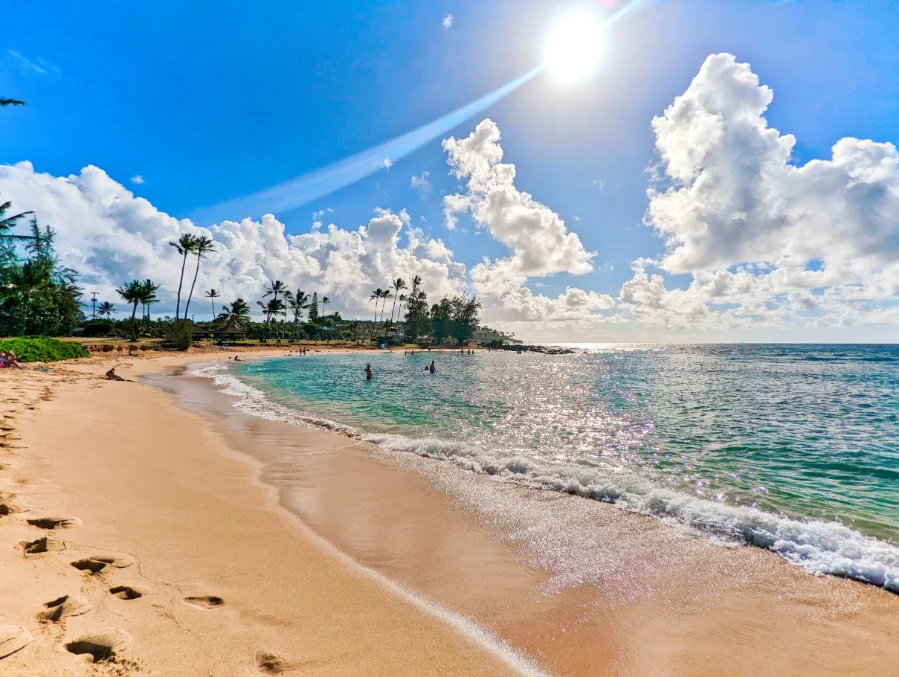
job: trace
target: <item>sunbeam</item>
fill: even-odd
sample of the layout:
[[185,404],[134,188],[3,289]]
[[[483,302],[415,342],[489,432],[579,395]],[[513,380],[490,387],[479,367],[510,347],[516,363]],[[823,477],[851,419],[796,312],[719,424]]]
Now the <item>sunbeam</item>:
[[[227,201],[198,211],[190,216],[199,224],[208,224],[226,218],[234,220],[246,217],[257,217],[265,213],[277,213],[296,208],[336,192],[382,169],[389,169],[393,164],[498,102],[547,70],[547,64],[543,63],[490,93],[434,121],[396,138],[358,153],[350,157],[249,196]],[[601,26],[607,28],[649,0],[632,0],[603,20]]]

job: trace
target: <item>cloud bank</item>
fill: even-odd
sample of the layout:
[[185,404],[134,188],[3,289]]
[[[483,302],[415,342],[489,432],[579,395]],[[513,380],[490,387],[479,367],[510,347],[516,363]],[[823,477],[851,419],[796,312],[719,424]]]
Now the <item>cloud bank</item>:
[[[661,239],[662,255],[630,261],[631,277],[609,293],[568,285],[554,296],[534,292],[544,278],[610,271],[554,210],[517,186],[515,164],[505,162],[499,126],[485,118],[468,136],[443,140],[450,172],[461,188],[442,199],[446,226],[453,230],[461,218],[505,247],[506,254],[466,266],[444,242],[413,226],[408,213],[377,210],[367,223],[351,227],[330,223],[334,210],[316,211],[311,231],[293,235],[270,213],[258,220],[222,221],[205,229],[165,214],[93,165],[65,178],[37,172],[29,162],[0,167],[0,194],[18,209],[31,209],[58,230],[59,253],[66,264],[82,272],[85,288],[113,301],[115,287],[127,279],[150,277],[162,284],[162,297],[174,298],[181,261],[168,243],[184,230],[213,236],[218,251],[203,263],[197,289],[220,288],[224,298],[258,299],[267,280],[281,279],[291,287],[328,295],[344,315],[369,317],[374,311],[367,303],[370,291],[394,278],[420,275],[431,299],[466,291],[480,295],[484,321],[522,334],[560,340],[657,338],[652,329],[694,338],[729,330],[731,338],[762,330],[817,332],[829,327],[888,327],[899,323],[899,153],[893,144],[849,138],[836,141],[829,158],[794,163],[795,138],[770,127],[765,117],[774,93],[731,54],[710,55],[686,91],[650,123],[658,156],[649,188],[644,223]],[[409,184],[423,195],[430,192],[434,172],[424,171]],[[191,306],[203,318],[211,311],[204,301]]]
[[[710,55],[685,93],[651,123],[660,160],[657,180],[649,187],[645,221],[665,242],[665,252],[657,262],[642,258],[633,263],[634,277],[621,288],[620,302],[640,320],[684,327],[835,326],[895,323],[899,318],[894,304],[899,296],[899,154],[893,144],[845,137],[834,144],[831,157],[796,166],[791,160],[796,138],[769,127],[765,115],[774,93],[761,83],[748,64],[740,64],[732,54]],[[667,289],[663,275],[646,272],[654,263],[664,272],[693,276],[686,289]]]

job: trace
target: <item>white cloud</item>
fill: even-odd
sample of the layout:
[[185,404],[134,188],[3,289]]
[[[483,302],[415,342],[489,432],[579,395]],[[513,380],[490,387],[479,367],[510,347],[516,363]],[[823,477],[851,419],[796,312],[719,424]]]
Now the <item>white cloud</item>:
[[410,187],[417,190],[423,198],[432,192],[432,187],[429,181],[429,172],[425,170],[418,176],[413,176],[410,181]]
[[131,176],[130,182],[137,185],[144,184],[145,182],[144,178],[140,175],[136,175],[132,177]]
[[454,16],[451,14],[447,14],[442,21],[442,25],[444,29],[448,29],[452,28],[454,21]]
[[[761,85],[748,64],[739,64],[731,54],[710,55],[689,87],[652,125],[661,161],[650,189],[645,222],[662,237],[667,248],[659,261],[637,260],[633,278],[622,286],[620,300],[640,321],[692,328],[790,327],[880,323],[898,319],[895,307],[883,307],[899,298],[899,154],[892,144],[844,137],[833,146],[831,159],[790,164],[795,138],[769,127],[764,114],[774,97],[770,88]],[[653,264],[670,273],[690,273],[692,280],[686,289],[667,289],[662,274],[646,272]]]
[[499,129],[492,120],[486,119],[465,139],[448,138],[443,142],[453,174],[460,180],[466,180],[466,192],[445,196],[444,209],[448,228],[455,227],[457,214],[468,211],[478,228],[486,228],[494,238],[511,249],[508,265],[516,273],[529,277],[565,272],[579,275],[590,272],[595,254],[585,250],[577,234],[568,231],[563,220],[549,208],[515,186],[515,165],[502,162],[503,150],[499,143],[501,137]]
[[327,207],[322,209],[313,211],[312,216],[314,220],[318,220],[322,218],[327,214],[334,214],[334,209]]
[[[152,278],[163,286],[160,295],[165,300],[155,311],[173,312],[181,259],[168,243],[182,232],[206,233],[214,238],[217,251],[203,262],[196,289],[218,288],[225,302],[239,295],[250,301],[260,298],[265,281],[279,278],[290,286],[331,296],[335,309],[357,316],[368,316],[370,309],[365,305],[371,290],[396,277],[423,276],[425,291],[434,296],[459,293],[466,283],[466,266],[454,260],[453,253],[441,240],[425,237],[420,230],[408,226],[411,217],[404,211],[379,210],[369,222],[353,230],[331,226],[299,235],[287,235],[283,224],[269,214],[260,220],[226,221],[205,229],[167,215],[108,176],[103,170],[90,165],[74,176],[61,177],[35,172],[29,162],[0,167],[0,194],[12,198],[16,207],[35,210],[41,222],[57,226],[57,247],[62,261],[82,273],[82,282],[92,291],[101,291],[101,299],[115,301],[114,288],[130,278]],[[199,319],[209,313],[207,302],[190,304]]]

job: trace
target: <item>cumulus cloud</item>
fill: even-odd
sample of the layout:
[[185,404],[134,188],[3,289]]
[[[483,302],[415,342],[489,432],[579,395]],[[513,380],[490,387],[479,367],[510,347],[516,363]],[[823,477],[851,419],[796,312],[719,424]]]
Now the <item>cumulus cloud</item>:
[[410,181],[410,187],[418,191],[423,198],[432,192],[432,187],[429,181],[429,172],[425,170],[418,176],[413,176]]
[[442,21],[442,25],[444,29],[448,29],[452,28],[454,21],[454,16],[451,14],[447,14]]
[[131,176],[130,182],[137,185],[144,184],[145,182],[144,178],[140,175],[136,175],[132,177]]
[[[441,239],[428,236],[414,225],[408,211],[376,208],[372,219],[352,230],[322,221],[334,212],[330,207],[314,211],[311,230],[294,236],[270,213],[259,220],[227,221],[204,228],[161,212],[144,198],[139,198],[96,166],[87,166],[78,174],[62,177],[36,172],[29,162],[0,167],[0,194],[14,197],[16,208],[36,210],[42,222],[58,226],[58,249],[63,262],[81,272],[83,283],[106,299],[115,300],[114,288],[130,278],[151,278],[161,284],[163,301],[156,311],[171,312],[182,261],[170,244],[183,231],[212,236],[217,250],[202,263],[197,289],[219,288],[225,301],[237,297],[258,300],[267,281],[278,278],[292,287],[329,295],[336,309],[352,316],[368,316],[366,303],[372,289],[398,277],[422,276],[424,289],[432,300],[468,291],[482,298],[484,320],[488,322],[574,322],[597,316],[615,305],[610,296],[569,286],[556,297],[532,293],[527,278],[562,273],[591,272],[593,254],[586,252],[576,234],[569,232],[557,214],[514,186],[514,166],[503,163],[497,127],[486,119],[468,139],[446,141],[455,175],[468,181],[465,191],[449,197],[446,204],[470,211],[478,227],[509,247],[509,255],[477,264],[470,273]],[[420,187],[429,179],[428,171],[416,178]]]
[[786,257],[802,262],[817,259],[840,264],[862,259],[871,267],[899,259],[899,154],[893,144],[844,137],[833,146],[831,160],[813,160],[799,167],[789,162],[797,139],[769,127],[764,115],[774,93],[760,82],[748,64],[739,64],[731,54],[709,56],[689,88],[653,124],[657,146],[670,187],[651,189],[647,221],[666,241],[668,248],[661,267],[672,272],[716,269],[746,262],[771,261]]
[[493,237],[512,251],[506,264],[513,273],[530,277],[559,273],[584,274],[592,271],[592,263],[595,253],[586,251],[578,235],[569,231],[561,218],[549,208],[515,186],[515,165],[503,162],[500,130],[494,121],[486,119],[465,139],[449,138],[443,141],[452,173],[459,179],[467,182],[465,192],[444,197],[444,210],[447,226],[454,229],[459,213],[468,212],[477,227],[487,229]]
[[[466,285],[466,266],[454,260],[453,252],[440,240],[426,237],[420,230],[409,227],[409,214],[378,210],[373,219],[355,229],[344,229],[332,224],[325,229],[298,235],[288,235],[283,224],[270,214],[260,220],[226,221],[208,228],[198,228],[188,220],[179,220],[158,210],[147,200],[136,196],[97,167],[87,166],[78,174],[62,178],[35,171],[29,162],[0,167],[0,194],[14,198],[16,207],[35,210],[41,222],[54,225],[58,229],[57,243],[62,262],[82,272],[82,281],[90,291],[99,290],[103,299],[115,301],[114,288],[130,278],[151,278],[162,285],[160,311],[171,313],[180,271],[180,257],[168,243],[184,232],[203,233],[215,239],[217,251],[202,263],[197,289],[218,288],[227,302],[238,295],[250,300],[259,298],[266,280],[281,279],[290,286],[331,296],[335,309],[357,316],[367,316],[366,302],[372,288],[385,285],[390,278],[422,275],[425,291],[437,297],[459,293]],[[196,305],[197,313],[207,314],[207,303]]]

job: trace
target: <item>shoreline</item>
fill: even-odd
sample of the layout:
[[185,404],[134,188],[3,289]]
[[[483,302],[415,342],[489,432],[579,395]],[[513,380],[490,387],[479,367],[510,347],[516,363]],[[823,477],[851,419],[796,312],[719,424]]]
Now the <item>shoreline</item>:
[[[192,377],[152,377],[171,386],[166,394],[140,384],[109,383],[83,376],[109,364],[108,359],[58,369],[61,377],[34,372],[35,409],[18,412],[15,426],[28,448],[4,449],[1,501],[79,518],[80,522],[49,535],[67,544],[64,551],[0,560],[4,572],[26,564],[32,573],[5,583],[17,615],[2,614],[0,624],[26,625],[36,639],[0,663],[15,674],[55,674],[59,666],[89,670],[91,666],[60,648],[80,629],[119,620],[108,611],[135,613],[127,630],[134,640],[116,668],[182,666],[189,636],[239,674],[265,674],[263,653],[281,661],[282,674],[346,674],[334,665],[346,659],[344,630],[326,646],[312,641],[319,663],[308,659],[309,632],[328,635],[328,628],[307,628],[278,643],[279,628],[308,607],[287,609],[280,598],[301,593],[283,585],[296,572],[254,558],[299,546],[318,554],[317,576],[343,576],[393,610],[386,625],[381,619],[358,628],[358,643],[377,647],[351,656],[370,674],[391,674],[376,652],[385,633],[412,626],[415,637],[392,640],[388,661],[405,645],[403,664],[392,663],[392,674],[452,674],[502,674],[523,653],[552,674],[886,674],[899,654],[889,641],[899,633],[897,596],[853,581],[813,577],[774,554],[754,548],[726,548],[688,536],[658,520],[593,501],[498,483],[437,461],[363,444],[331,431],[314,431],[256,418],[233,410],[231,398]],[[101,575],[149,588],[143,598],[121,603],[95,584],[102,580],[69,568],[77,548],[89,541],[136,558],[140,575],[171,581],[204,571],[204,594],[220,593],[226,604],[198,612],[167,589],[135,577],[134,565]],[[26,623],[64,580],[94,603],[92,612],[72,618],[66,625]],[[229,355],[216,352],[128,361],[120,371],[126,378]],[[0,536],[8,546],[22,534],[37,538],[21,512],[0,518]],[[222,513],[208,524],[201,520],[215,500],[234,501],[233,494],[252,501],[223,525]],[[333,618],[355,601],[332,589],[324,607]],[[258,546],[258,536],[242,526],[280,524],[279,537]],[[195,538],[229,558],[243,555],[246,566],[210,559]],[[115,433],[128,439],[128,449],[104,448],[101,438]],[[168,503],[183,491],[187,519]],[[482,627],[502,640],[470,638]],[[124,473],[139,480],[132,490],[119,483]],[[128,409],[134,420],[121,422],[111,415]],[[435,618],[433,609],[455,609],[451,617]],[[53,585],[33,574],[46,567]],[[518,651],[499,659],[504,642]],[[236,627],[248,622],[253,642]],[[241,569],[264,570],[257,580]],[[45,386],[58,393],[41,402]],[[526,660],[512,667],[535,672]],[[43,660],[57,667],[42,673]],[[89,464],[101,458],[114,467]],[[486,491],[493,510],[483,509]],[[189,555],[165,542],[177,541]],[[228,474],[209,473],[228,465]],[[208,568],[224,567],[214,578]]]
[[[784,674],[801,674],[814,665],[819,674],[842,674],[870,663],[870,675],[896,656],[886,647],[886,638],[899,627],[891,618],[899,606],[896,595],[874,586],[829,576],[815,577],[770,551],[754,547],[726,547],[692,536],[654,517],[627,512],[606,503],[498,482],[437,460],[375,446],[330,430],[310,430],[283,422],[260,419],[234,410],[234,398],[221,394],[207,378],[195,383],[204,396],[188,398],[218,425],[251,426],[251,435],[231,442],[260,459],[267,457],[260,447],[273,444],[287,469],[279,468],[273,480],[283,493],[293,487],[301,497],[290,507],[327,540],[358,560],[483,624],[557,674],[646,674],[658,660],[671,661],[666,674],[703,674],[725,665],[737,675],[746,660]],[[500,577],[479,573],[486,581],[474,599],[458,592],[474,582],[462,572],[452,586],[444,582],[455,573],[421,553],[404,552],[398,563],[392,548],[383,546],[393,535],[388,525],[401,517],[412,524],[403,528],[410,540],[432,523],[441,534],[462,523],[468,531],[485,528],[489,541],[466,546],[493,552],[498,542],[508,547],[487,561],[505,560]],[[410,470],[424,480],[425,494],[442,493],[447,501],[428,510],[421,509],[420,483],[405,473],[386,488],[356,483],[358,475],[372,476],[372,459],[386,461],[393,473]],[[351,452],[361,458],[322,460],[323,439],[353,441]],[[838,654],[863,636],[880,648],[862,659],[849,662]],[[757,625],[758,633],[737,647],[714,644],[724,627],[739,636]],[[490,596],[497,581],[530,577],[530,586],[512,586],[512,597]],[[289,447],[312,435],[316,439],[313,461],[292,454]],[[365,519],[364,537],[358,536],[364,510],[354,505],[357,501],[376,514],[386,513],[387,526]],[[226,400],[224,412],[214,412],[207,402],[219,398]],[[609,644],[623,623],[634,633]],[[442,553],[458,551],[430,540],[428,546]],[[667,627],[675,616],[687,621],[677,631]],[[484,492],[489,490],[493,511],[484,512]],[[433,516],[453,514],[450,525]],[[825,668],[815,654],[831,655]],[[583,641],[593,650],[584,656]],[[575,564],[557,561],[571,556]],[[807,649],[795,651],[796,641]]]
[[[258,481],[259,464],[228,446],[218,433],[196,415],[174,406],[164,394],[137,383],[106,382],[99,378],[111,362],[94,360],[74,365],[52,365],[49,373],[28,369],[2,376],[12,393],[5,419],[19,440],[3,449],[0,491],[10,513],[0,517],[0,591],[6,606],[0,614],[0,647],[10,646],[5,635],[18,628],[27,645],[0,660],[4,675],[160,674],[246,675],[253,674],[539,674],[511,651],[453,616],[377,579],[326,546],[273,500],[272,490]],[[174,365],[210,359],[202,354],[153,359],[117,360],[119,373],[128,378]],[[64,597],[57,620],[39,620],[38,615]],[[47,537],[45,552],[26,552],[17,544],[34,542]],[[43,530],[28,519],[66,519]]]

